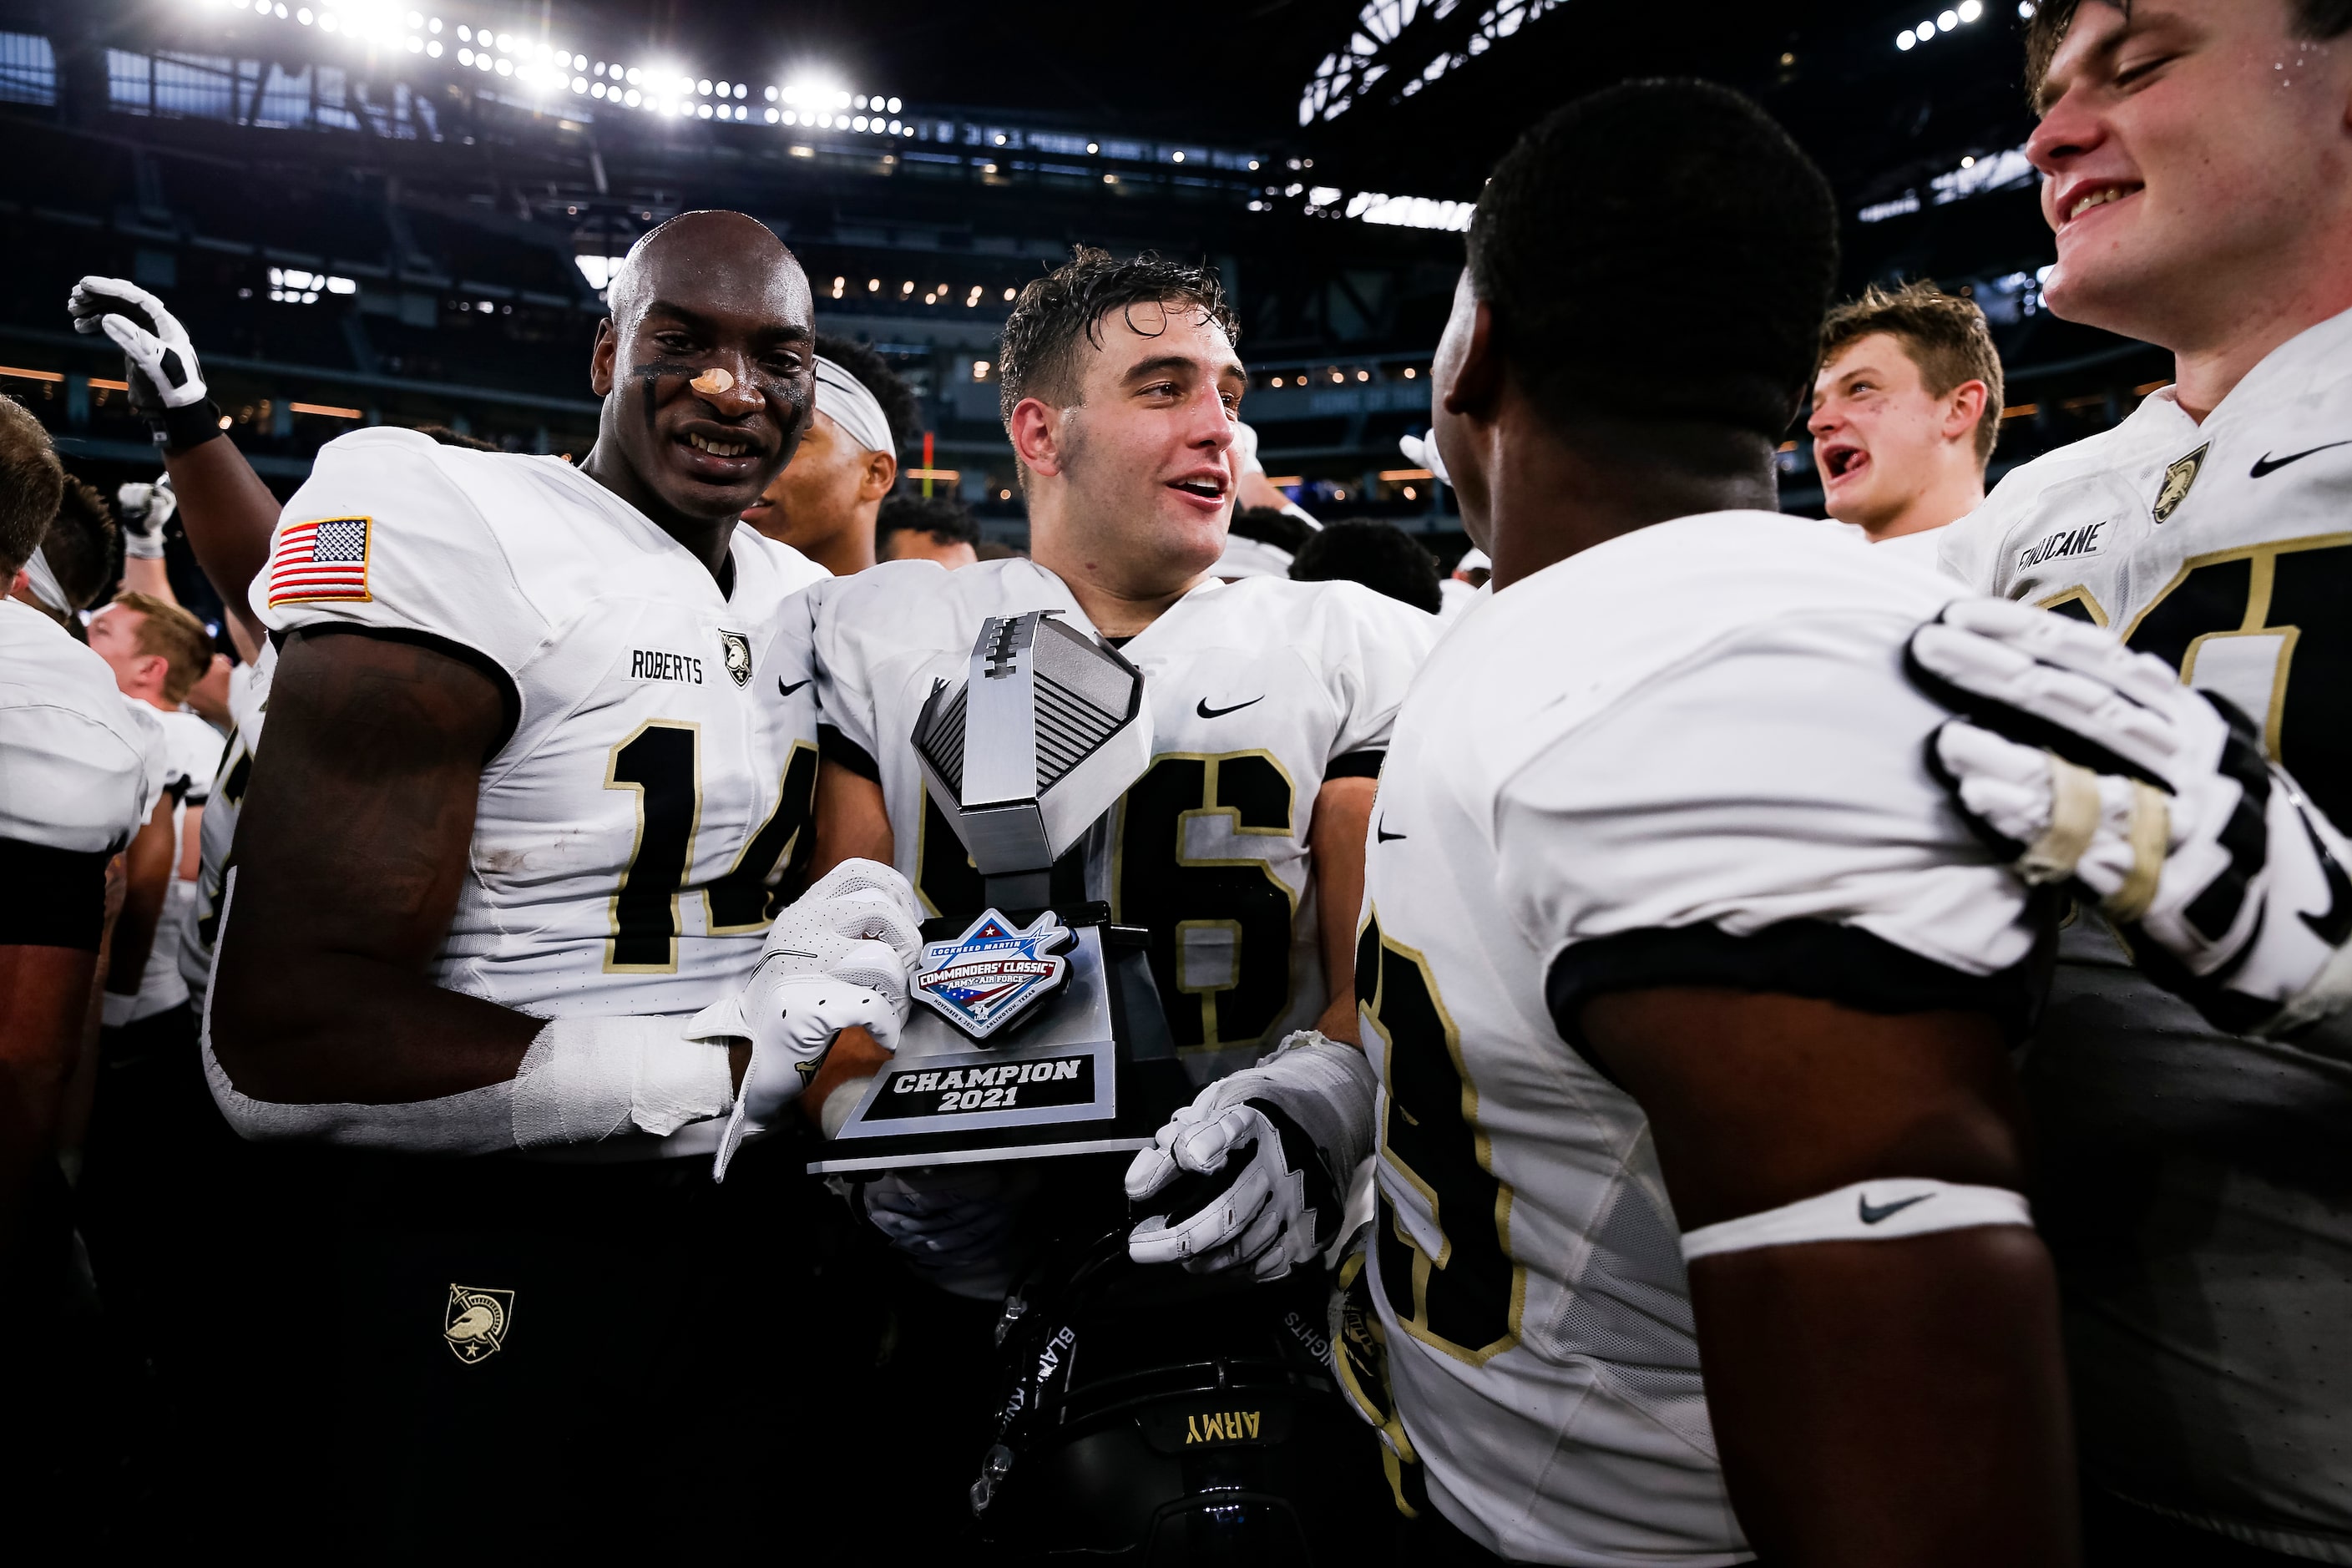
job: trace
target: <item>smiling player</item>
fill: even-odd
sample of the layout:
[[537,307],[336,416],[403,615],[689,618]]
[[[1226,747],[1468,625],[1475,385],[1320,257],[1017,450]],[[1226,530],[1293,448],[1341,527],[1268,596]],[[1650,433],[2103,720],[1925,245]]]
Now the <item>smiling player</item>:
[[[271,1455],[332,1467],[320,1489],[294,1493],[395,1556],[440,1542],[605,1553],[621,1539],[669,1541],[682,1518],[709,1544],[758,1528],[726,1501],[786,1461],[765,1439],[835,1420],[826,1361],[767,1386],[759,1432],[735,1430],[745,1325],[807,1324],[825,1311],[817,1275],[830,1203],[776,1144],[746,1147],[735,1181],[714,1186],[710,1153],[782,1114],[835,1029],[855,1021],[889,1039],[904,1009],[905,889],[885,867],[845,868],[790,910],[765,961],[771,918],[803,851],[815,753],[789,601],[821,572],[736,521],[787,459],[812,408],[811,299],[800,266],[763,226],[735,213],[678,216],[641,239],[614,288],[590,368],[603,406],[598,440],[583,465],[444,447],[415,432],[373,429],[332,442],[286,510],[254,606],[284,647],[224,901],[205,1047],[215,1098],[246,1139],[282,1146],[266,1247],[215,1292],[235,1319],[297,1301],[314,1355],[266,1357],[238,1396]],[[717,1421],[706,1444],[652,1439],[656,1427]],[[822,1473],[823,1459],[794,1448],[795,1474]],[[464,1480],[470,1455],[497,1482]]]
[[[2200,704],[2208,744],[2152,812],[2126,808],[2131,827],[2154,825],[2153,845],[2121,856],[2132,887],[2096,875],[2090,846],[2040,873],[2076,867],[2084,914],[2064,931],[2053,997],[2027,1075],[2043,1156],[2035,1205],[2060,1267],[2087,1480],[2086,1543],[2093,1562],[2352,1560],[2352,1339],[2321,1326],[2352,1321],[2352,1213],[2342,1198],[2344,1129],[2352,1122],[2352,955],[2340,843],[2305,814],[2352,824],[2352,5],[2333,0],[2051,0],[2029,26],[2029,74],[2042,117],[2028,145],[2058,256],[2043,293],[2053,313],[2170,348],[2178,375],[2114,429],[2020,467],[1941,542],[1943,568],[1982,589],[2098,624],[2240,711],[2235,739]],[[2055,771],[2038,752],[1988,737],[1944,758],[1977,816],[2011,791],[2018,810],[1996,812],[2029,842],[2052,821]],[[2063,704],[2011,690],[2032,721],[2087,732],[2102,714],[2084,675],[2042,670],[2067,689]],[[2107,708],[2158,735],[2153,695],[2116,691]],[[2131,782],[2110,776],[2101,799],[2134,802]],[[2027,666],[2017,643],[1978,670]],[[2294,778],[2263,775],[2262,752]]]

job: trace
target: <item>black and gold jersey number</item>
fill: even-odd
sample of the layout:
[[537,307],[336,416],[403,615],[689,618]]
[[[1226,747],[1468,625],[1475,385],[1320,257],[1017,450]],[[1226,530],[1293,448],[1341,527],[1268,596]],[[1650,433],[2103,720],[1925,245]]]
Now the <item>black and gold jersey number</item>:
[[[655,720],[642,726],[610,752],[605,787],[636,792],[635,845],[611,901],[612,935],[607,940],[604,967],[608,972],[669,973],[678,962],[679,898],[691,865],[702,805],[698,726]],[[730,870],[703,888],[707,931],[715,936],[761,930],[798,889],[814,850],[813,817],[818,752],[807,742],[796,742],[780,779],[778,803],[749,837]]]
[[1295,802],[1291,780],[1269,752],[1254,751],[1213,755],[1163,754],[1125,794],[1118,810],[1111,902],[1116,921],[1150,929],[1150,963],[1177,1047],[1216,1049],[1257,1043],[1289,1009],[1295,895],[1263,858],[1188,855],[1187,830],[1194,821],[1220,817],[1244,844],[1250,836],[1290,837]]
[[2323,813],[2338,825],[2352,820],[2352,534],[2342,533],[2244,547],[2192,558],[2123,636],[2129,647],[2159,656],[2198,685],[2211,685],[2210,663],[2234,657],[2242,671],[2269,668],[2269,702],[2248,715],[2263,731],[2273,758],[2290,770]]
[[1380,1156],[1395,1174],[1422,1195],[1443,1239],[1433,1256],[1417,1244],[1383,1192],[1373,1228],[1381,1283],[1399,1324],[1415,1338],[1475,1365],[1517,1344],[1526,1277],[1508,1251],[1508,1218],[1514,1193],[1489,1170],[1487,1141],[1475,1123],[1476,1092],[1464,1068],[1456,1033],[1423,955],[1383,936],[1376,909],[1358,939],[1355,984],[1358,1001],[1384,1043],[1388,1097],[1381,1131]]

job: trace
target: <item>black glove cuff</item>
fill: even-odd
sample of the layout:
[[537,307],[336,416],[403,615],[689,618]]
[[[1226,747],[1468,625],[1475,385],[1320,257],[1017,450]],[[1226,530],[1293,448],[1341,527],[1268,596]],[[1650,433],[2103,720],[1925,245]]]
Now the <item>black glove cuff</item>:
[[223,410],[209,398],[199,403],[164,410],[151,422],[155,440],[169,454],[181,453],[223,436]]
[[1342,1195],[1320,1150],[1310,1136],[1282,1108],[1268,1099],[1252,1098],[1244,1102],[1263,1114],[1279,1135],[1286,1165],[1305,1174],[1305,1205],[1315,1214],[1317,1246],[1325,1247],[1334,1238],[1342,1217]]

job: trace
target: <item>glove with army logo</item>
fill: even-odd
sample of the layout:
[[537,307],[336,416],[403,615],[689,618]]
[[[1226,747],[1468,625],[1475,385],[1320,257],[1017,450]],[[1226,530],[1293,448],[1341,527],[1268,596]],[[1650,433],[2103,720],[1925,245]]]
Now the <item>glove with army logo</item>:
[[918,947],[920,917],[909,884],[896,869],[869,860],[849,859],[830,870],[774,921],[753,973],[740,993],[703,1010],[688,1026],[688,1038],[745,1038],[751,1043],[751,1058],[740,1089],[716,1169],[719,1175],[746,1126],[766,1126],[803,1092],[843,1028],[865,1027],[884,1050],[894,1050],[909,1009],[908,975]]
[[1193,1193],[1175,1192],[1170,1211],[1149,1215],[1129,1233],[1129,1254],[1139,1264],[1178,1262],[1197,1274],[1245,1267],[1259,1281],[1278,1279],[1313,1259],[1334,1238],[1341,1218],[1342,1198],[1371,1142],[1376,1074],[1362,1052],[1312,1031],[1298,1031],[1254,1067],[1213,1083],[1156,1133],[1153,1146],[1138,1152],[1125,1177],[1129,1202],[1141,1206],[1189,1176],[1211,1178]]
[[2352,889],[2346,843],[2284,771],[2267,762],[2259,728],[2225,698],[2185,686],[2163,660],[2127,650],[2107,631],[2003,599],[1960,599],[1912,636],[1907,657],[1912,675],[1931,695],[1962,713],[1931,738],[1929,763],[1979,832],[2013,857],[2013,868],[2028,883],[2063,883],[2103,910],[2129,942],[2141,970],[2229,1032],[2280,1037],[2304,1028],[2352,1002]]

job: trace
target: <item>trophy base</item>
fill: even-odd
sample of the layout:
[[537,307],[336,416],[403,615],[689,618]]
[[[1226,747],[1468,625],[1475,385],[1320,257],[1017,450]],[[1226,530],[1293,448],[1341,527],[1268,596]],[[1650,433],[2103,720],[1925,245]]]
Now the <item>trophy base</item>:
[[[1107,907],[1097,903],[1058,912],[1076,939],[1066,953],[1070,972],[1062,989],[983,1047],[927,1008],[915,1009],[890,1065],[879,1072],[820,1160],[806,1167],[814,1174],[847,1174],[919,1166],[1036,1159],[1139,1150],[1192,1093],[1167,1033],[1139,930],[1110,926]],[[970,921],[927,921],[925,936],[961,931]]]

